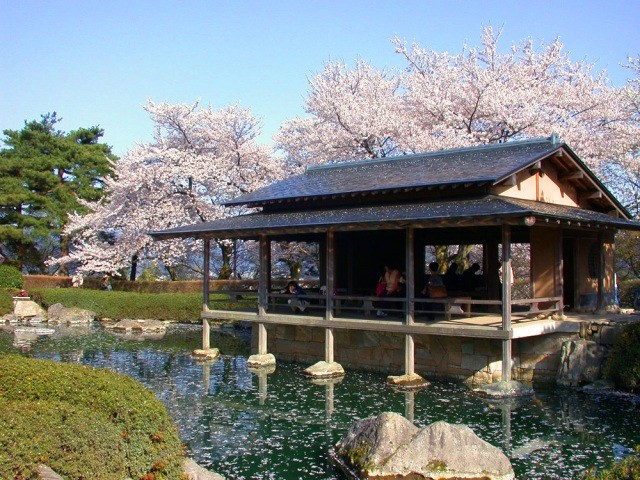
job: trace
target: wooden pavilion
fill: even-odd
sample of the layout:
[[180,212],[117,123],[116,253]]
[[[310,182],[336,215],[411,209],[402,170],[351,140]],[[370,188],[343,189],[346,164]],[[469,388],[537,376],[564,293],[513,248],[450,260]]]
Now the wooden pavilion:
[[[567,321],[567,310],[596,310],[614,302],[614,236],[618,229],[640,229],[640,222],[632,220],[630,214],[568,146],[554,137],[388,158],[309,167],[302,173],[232,200],[226,205],[256,208],[254,213],[150,233],[155,239],[192,238],[204,239],[203,348],[209,348],[209,319],[253,322],[258,355],[268,354],[268,328],[286,327],[323,332],[324,352],[312,351],[329,363],[346,356],[363,332],[402,337],[403,372],[409,376],[415,373],[416,337],[453,337],[501,344],[499,358],[481,357],[483,362],[499,363],[497,378],[512,379],[512,345],[514,340],[562,332],[575,332],[580,327]],[[257,298],[256,310],[211,310],[209,302],[210,239],[253,239],[259,242],[260,261],[257,290],[228,293],[230,299],[254,294]],[[270,246],[273,241],[317,242],[320,253],[320,289],[309,294],[310,308],[295,313],[282,304],[283,295],[272,288]],[[419,295],[425,273],[425,250],[432,245],[478,244],[482,251],[482,283],[472,291],[453,291],[444,299],[425,299]],[[396,317],[380,319],[372,315],[376,299],[372,290],[384,264],[395,264],[406,274],[405,296],[391,299]],[[526,298],[513,299],[510,273],[514,243],[529,246],[530,293]],[[344,333],[341,350],[335,347],[334,334]],[[438,321],[428,321],[434,311],[439,312]],[[270,349],[279,350],[277,342],[269,341]],[[388,363],[383,356],[376,361],[382,366]],[[364,355],[377,355],[369,349]]]

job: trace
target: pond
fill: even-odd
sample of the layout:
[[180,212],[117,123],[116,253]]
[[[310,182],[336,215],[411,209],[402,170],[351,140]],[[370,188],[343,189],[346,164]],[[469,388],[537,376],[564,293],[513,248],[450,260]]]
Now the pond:
[[248,336],[246,331],[212,332],[211,344],[220,348],[224,355],[212,365],[197,364],[189,353],[200,346],[202,329],[198,326],[172,326],[165,335],[146,339],[112,333],[97,326],[57,328],[55,334],[32,341],[17,341],[11,332],[0,332],[0,352],[22,351],[25,355],[110,369],[131,376],[155,392],[173,416],[191,457],[201,465],[230,479],[345,479],[343,475],[328,462],[327,451],[344,435],[353,421],[391,410],[406,416],[420,427],[439,420],[468,425],[479,437],[503,450],[511,460],[518,479],[573,479],[589,467],[601,468],[629,453],[640,441],[640,403],[637,397],[588,395],[568,389],[537,390],[534,396],[516,400],[488,401],[473,394],[462,384],[435,380],[427,389],[413,393],[397,392],[385,385],[385,374],[349,371],[342,381],[315,384],[303,375],[304,365],[281,363],[269,374],[252,373],[247,367]]

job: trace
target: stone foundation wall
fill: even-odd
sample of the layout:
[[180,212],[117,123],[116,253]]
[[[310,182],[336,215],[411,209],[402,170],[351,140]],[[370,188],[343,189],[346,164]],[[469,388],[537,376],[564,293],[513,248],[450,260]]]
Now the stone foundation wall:
[[[496,340],[420,335],[415,335],[415,372],[427,378],[449,378],[476,384],[490,383],[502,379],[502,341]],[[345,369],[377,371],[395,376],[404,372],[404,335],[361,331],[334,330],[334,357]],[[570,334],[550,334],[543,336],[514,340],[512,346],[514,364],[512,377],[517,380],[554,383],[561,359],[562,343],[578,336]],[[324,328],[267,325],[268,351],[274,354],[277,359],[311,365],[324,358]],[[257,349],[257,329],[253,328],[253,350]]]

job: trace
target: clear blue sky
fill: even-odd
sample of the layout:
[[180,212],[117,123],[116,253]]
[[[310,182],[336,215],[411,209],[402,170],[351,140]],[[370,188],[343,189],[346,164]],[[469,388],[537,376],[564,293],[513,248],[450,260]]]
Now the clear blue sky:
[[65,130],[98,125],[106,131],[104,141],[114,147],[114,153],[122,155],[137,142],[151,141],[152,124],[142,106],[149,99],[174,103],[200,101],[217,109],[238,102],[263,121],[263,143],[267,143],[283,121],[303,114],[303,100],[308,90],[307,80],[330,59],[351,63],[359,57],[380,68],[397,69],[403,64],[390,43],[394,36],[440,51],[459,52],[464,44],[479,45],[482,26],[503,27],[502,50],[531,37],[537,45],[548,44],[559,36],[573,60],[585,60],[596,64],[596,70],[606,69],[613,86],[622,86],[631,74],[621,66],[628,56],[640,55],[640,1],[462,1],[296,0],[246,1],[86,0],[82,1],[34,0],[0,0],[0,129],[20,129],[26,120],[39,119],[41,114],[55,110],[64,119],[59,128]]

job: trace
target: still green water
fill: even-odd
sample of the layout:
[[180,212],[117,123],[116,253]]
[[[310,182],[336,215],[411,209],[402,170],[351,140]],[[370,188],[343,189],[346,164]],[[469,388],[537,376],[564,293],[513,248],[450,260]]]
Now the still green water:
[[213,332],[211,344],[220,348],[223,356],[212,365],[200,365],[191,358],[190,352],[201,345],[200,326],[173,326],[163,337],[148,339],[111,333],[98,326],[88,327],[58,328],[53,336],[39,338],[33,342],[18,340],[10,331],[0,332],[0,352],[22,350],[26,355],[105,368],[129,375],[154,391],[165,404],[175,420],[191,457],[204,467],[222,474],[228,479],[344,479],[341,473],[328,462],[327,451],[343,436],[354,421],[386,411],[392,411],[407,416],[419,427],[441,420],[469,425],[479,437],[503,450],[511,460],[518,479],[575,479],[590,466],[600,468],[625,455],[640,442],[640,398],[632,396],[595,396],[564,389],[537,391],[533,397],[497,402],[479,398],[462,384],[435,380],[429,388],[412,394],[397,392],[385,385],[385,375],[350,371],[341,382],[314,384],[302,374],[307,365],[280,363],[271,374],[252,373],[245,364],[249,352],[246,332]]

